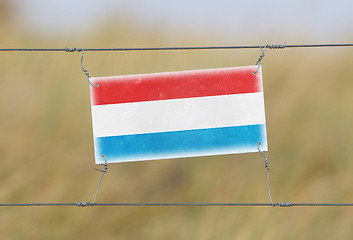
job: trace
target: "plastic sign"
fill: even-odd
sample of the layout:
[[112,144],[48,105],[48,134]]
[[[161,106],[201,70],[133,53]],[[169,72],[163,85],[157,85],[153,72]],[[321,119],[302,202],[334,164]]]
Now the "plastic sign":
[[108,163],[178,158],[253,152],[257,151],[257,144],[261,142],[261,150],[267,151],[267,143],[263,89],[261,69],[254,75],[257,66],[189,71],[94,78],[90,79],[93,84],[99,84],[99,87],[90,86],[92,111],[92,117],[96,164],[105,163],[101,155],[104,154]]

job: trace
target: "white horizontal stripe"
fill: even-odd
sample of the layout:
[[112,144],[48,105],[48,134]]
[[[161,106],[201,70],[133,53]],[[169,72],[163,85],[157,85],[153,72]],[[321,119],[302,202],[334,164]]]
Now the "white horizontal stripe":
[[247,125],[260,124],[265,124],[264,100],[262,91],[257,93],[251,93],[204,97],[166,100],[118,104],[92,106],[93,135],[97,137],[127,135],[158,132],[162,132],[186,130],[223,127]]

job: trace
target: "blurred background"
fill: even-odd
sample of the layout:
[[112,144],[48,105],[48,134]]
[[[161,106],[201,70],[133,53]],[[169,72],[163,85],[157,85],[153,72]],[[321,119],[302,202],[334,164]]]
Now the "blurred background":
[[[0,0],[0,48],[57,48],[74,47],[83,48],[239,45],[345,43],[352,43],[353,2],[348,0],[276,1],[181,0],[174,2],[157,0],[83,1]],[[0,52],[0,150],[1,154],[0,179],[0,202],[5,203],[93,201],[94,196],[101,174],[95,170],[90,109],[89,85],[81,70],[80,53],[50,52]],[[263,69],[272,197],[275,202],[321,202],[338,203],[353,202],[352,181],[353,164],[351,147],[353,143],[353,70],[352,66],[353,48],[330,48],[268,50],[262,63]],[[316,239],[351,239],[353,232],[352,208],[342,207],[298,207],[292,208],[248,207],[0,207],[0,239]],[[111,164],[101,186],[97,202],[268,202],[266,175],[263,158],[257,153],[237,155]],[[259,49],[249,50],[227,50],[152,52],[86,52],[83,63],[92,77],[254,65],[261,53]]]

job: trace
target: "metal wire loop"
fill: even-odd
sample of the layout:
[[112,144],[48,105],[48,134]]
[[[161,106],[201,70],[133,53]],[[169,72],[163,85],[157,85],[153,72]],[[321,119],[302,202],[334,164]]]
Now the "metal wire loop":
[[93,207],[95,204],[99,189],[104,176],[107,171],[108,167],[108,164],[106,158],[104,154],[100,155],[104,158],[105,162],[105,163],[101,165],[104,165],[104,170],[103,170],[96,168],[94,168],[98,171],[102,172],[102,175],[96,191],[93,203],[92,204]]
[[287,46],[286,45],[284,42],[283,44],[279,44],[265,45],[264,47],[260,46],[261,54],[258,60],[255,65],[257,65],[257,67],[256,71],[253,72],[253,75],[255,75],[258,71],[260,67],[260,63],[265,55],[265,51],[267,48],[272,49],[283,49]]
[[258,147],[262,144],[259,142],[258,141],[257,147],[260,154],[265,160],[265,165],[267,178],[268,192],[269,198],[272,205],[272,206],[276,207],[275,206],[279,204],[273,203],[271,195],[270,184],[269,173],[270,169],[269,168],[269,164],[268,159],[265,152],[261,152],[260,148]]
[[101,165],[105,166],[104,167],[104,170],[98,169],[99,168],[95,168],[97,171],[104,172],[104,173],[107,172],[108,166],[107,168],[108,164],[106,158],[104,154],[102,154],[102,156],[104,159],[105,163]]
[[265,158],[265,165],[266,169],[271,170],[269,168],[269,164],[268,159],[265,152],[261,152],[259,146],[261,145],[260,141],[257,146],[259,152],[262,157]]
[[84,68],[83,63],[84,54],[84,50],[82,47],[81,52],[82,50],[81,63],[81,67],[83,72],[87,77],[87,79],[90,85],[94,87],[98,87],[100,85],[98,84],[93,84],[90,80],[90,76],[87,70]]
[[264,49],[263,50],[261,46],[260,45],[261,54],[258,60],[255,65],[257,65],[257,67],[256,71],[253,72],[253,75],[255,75],[258,71],[260,67],[260,63],[265,55],[265,51],[268,46],[269,45],[265,45]]

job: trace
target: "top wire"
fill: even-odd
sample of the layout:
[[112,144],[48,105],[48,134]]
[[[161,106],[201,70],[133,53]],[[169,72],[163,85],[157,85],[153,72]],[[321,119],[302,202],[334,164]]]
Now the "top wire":
[[273,49],[296,48],[306,48],[329,47],[353,47],[353,43],[349,43],[345,44],[317,44],[289,45],[283,44],[261,45],[237,46],[207,46],[185,47],[163,47],[129,48],[67,48],[69,47],[63,48],[0,48],[0,51],[7,52],[17,51],[20,52],[66,52],[97,51],[161,51],[184,50],[210,50],[243,49],[256,49],[260,48]]

